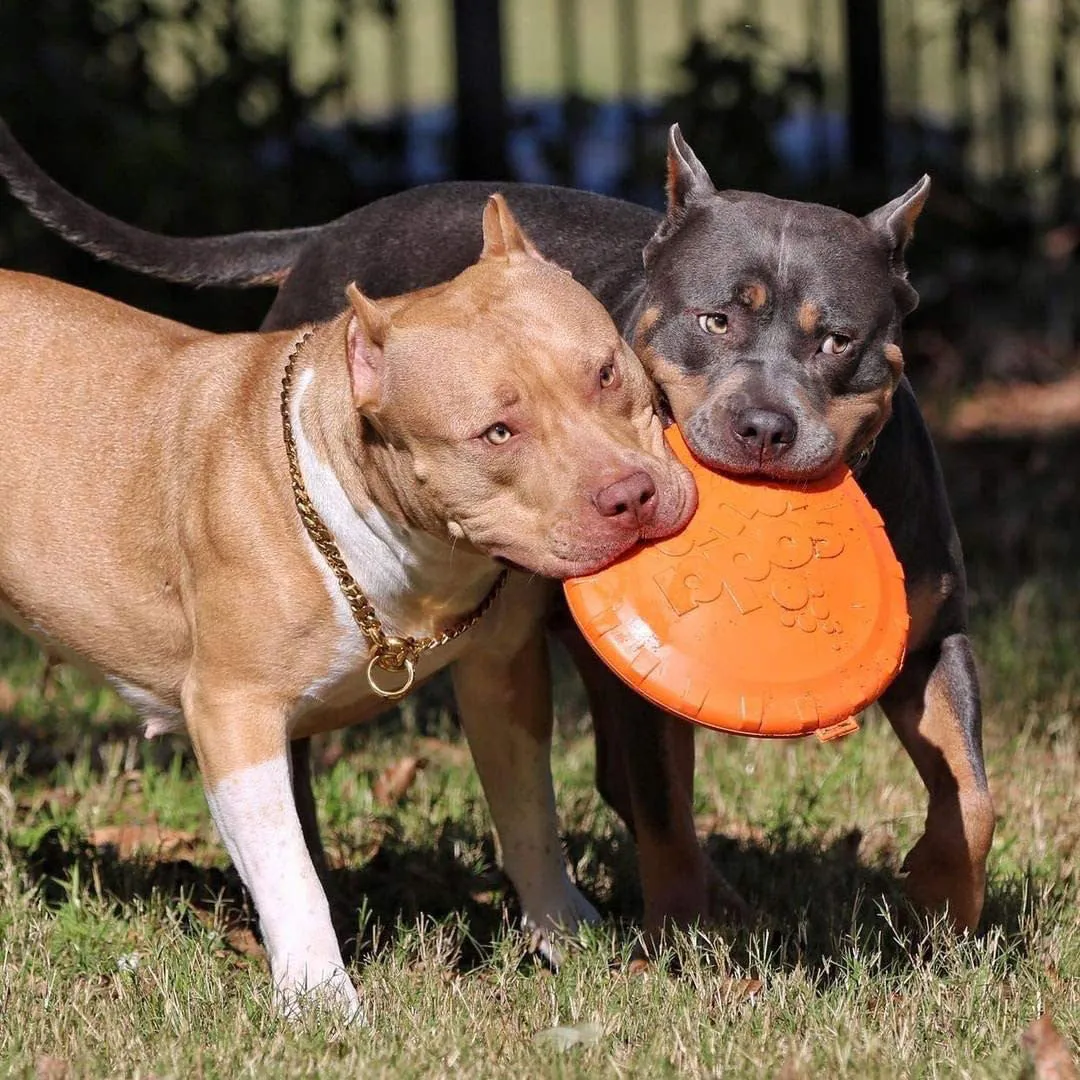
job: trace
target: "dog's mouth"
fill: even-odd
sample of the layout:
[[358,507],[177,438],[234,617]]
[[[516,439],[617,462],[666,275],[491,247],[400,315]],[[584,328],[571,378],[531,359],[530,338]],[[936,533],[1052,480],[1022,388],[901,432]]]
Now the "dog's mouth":
[[597,538],[595,523],[589,519],[578,523],[571,534],[553,535],[548,549],[541,558],[529,561],[534,565],[525,565],[504,551],[494,556],[502,565],[527,573],[563,580],[597,573],[631,553],[641,545],[676,534],[687,525],[697,508],[697,490],[688,473],[683,483],[667,497],[669,501],[657,518],[634,530],[625,529],[610,533],[603,539]]
[[736,461],[706,453],[700,453],[692,444],[691,449],[698,461],[713,471],[742,480],[770,481],[786,484],[808,483],[820,480],[832,474],[844,464],[843,456],[832,455],[824,462],[802,465],[782,461],[770,462],[748,462]]
[[523,573],[561,580],[587,576],[599,572],[631,552],[649,537],[639,536],[628,538],[624,543],[588,550],[570,551],[563,553],[550,552],[532,567],[502,555],[496,556],[496,561],[509,569]]
[[770,481],[787,484],[809,483],[820,480],[834,473],[848,461],[845,448],[838,445],[836,435],[823,425],[800,425],[798,431],[784,441],[764,442],[760,439],[741,438],[731,432],[732,425],[726,413],[720,413],[723,418],[717,425],[715,413],[699,417],[691,417],[682,430],[688,447],[700,464],[713,471],[742,480]]

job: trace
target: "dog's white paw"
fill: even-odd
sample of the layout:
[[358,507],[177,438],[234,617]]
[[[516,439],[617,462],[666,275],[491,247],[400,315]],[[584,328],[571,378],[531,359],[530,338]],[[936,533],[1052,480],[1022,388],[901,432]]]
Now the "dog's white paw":
[[289,971],[275,981],[275,1000],[279,1010],[286,1019],[297,1020],[306,1016],[324,1013],[345,1024],[364,1024],[364,1016],[359,996],[347,972],[334,963],[314,969],[309,965],[293,974]]
[[574,934],[583,926],[599,923],[601,917],[589,900],[567,879],[558,903],[539,910],[533,907],[526,907],[523,913],[523,923],[530,936],[530,951],[539,955],[554,968],[558,968],[564,960],[566,939]]

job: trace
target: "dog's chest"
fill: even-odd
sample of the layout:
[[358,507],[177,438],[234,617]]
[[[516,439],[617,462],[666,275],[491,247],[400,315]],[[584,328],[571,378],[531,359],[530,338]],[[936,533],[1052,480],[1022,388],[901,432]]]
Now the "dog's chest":
[[[298,737],[367,721],[393,705],[395,701],[379,695],[372,687],[368,677],[370,654],[365,640],[354,627],[351,632],[344,633],[336,656],[326,673],[308,686],[297,701],[290,720],[290,735]],[[414,688],[461,657],[470,647],[469,634],[423,653],[415,665]],[[400,687],[405,679],[405,673],[382,671],[376,667],[372,674],[379,686],[388,689]]]

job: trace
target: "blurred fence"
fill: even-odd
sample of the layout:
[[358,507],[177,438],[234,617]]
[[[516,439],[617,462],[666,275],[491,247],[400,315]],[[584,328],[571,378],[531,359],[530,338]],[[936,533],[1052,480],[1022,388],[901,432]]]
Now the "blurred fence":
[[[969,332],[994,325],[999,312],[1033,329],[1048,355],[1065,356],[1080,336],[1080,0],[35,0],[0,2],[0,112],[42,165],[88,200],[155,231],[207,233],[323,221],[404,186],[453,177],[566,183],[657,204],[662,200],[662,156],[667,125],[677,119],[720,185],[830,201],[857,212],[897,192],[927,170],[935,176],[934,225],[920,231],[922,311],[947,300],[951,335],[976,371],[1050,371],[1040,358],[986,361],[1002,349]],[[249,325],[264,302],[259,297],[165,294],[156,283],[116,274],[45,234],[8,202],[0,206],[0,263],[48,273],[217,327]]]
[[1080,0],[501,0],[387,0],[334,7],[292,0],[298,71],[322,36],[324,51],[337,41],[345,113],[392,130],[404,153],[388,165],[398,186],[452,175],[538,179],[656,198],[655,154],[667,122],[678,118],[717,166],[725,183],[790,191],[813,190],[859,170],[895,184],[928,167],[956,183],[1030,198],[1037,215],[1055,220],[1075,213],[1080,156]]

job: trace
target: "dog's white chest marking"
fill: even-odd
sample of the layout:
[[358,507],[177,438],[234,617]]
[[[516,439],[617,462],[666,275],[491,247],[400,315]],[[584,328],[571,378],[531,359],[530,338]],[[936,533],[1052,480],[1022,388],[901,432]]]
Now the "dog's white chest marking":
[[[393,520],[371,503],[358,512],[329,464],[319,459],[303,429],[300,412],[303,399],[315,376],[314,368],[301,372],[290,405],[300,467],[311,502],[334,538],[347,567],[390,633],[423,636],[453,623],[480,603],[498,576],[498,567],[488,558],[471,553],[455,552],[451,545]],[[330,567],[305,532],[303,540],[326,585],[342,635],[328,671],[308,687],[293,718],[318,705],[347,705],[374,698],[366,677],[370,646],[357,627],[348,604]],[[468,644],[468,635],[423,654],[417,666],[418,681],[450,664]]]

